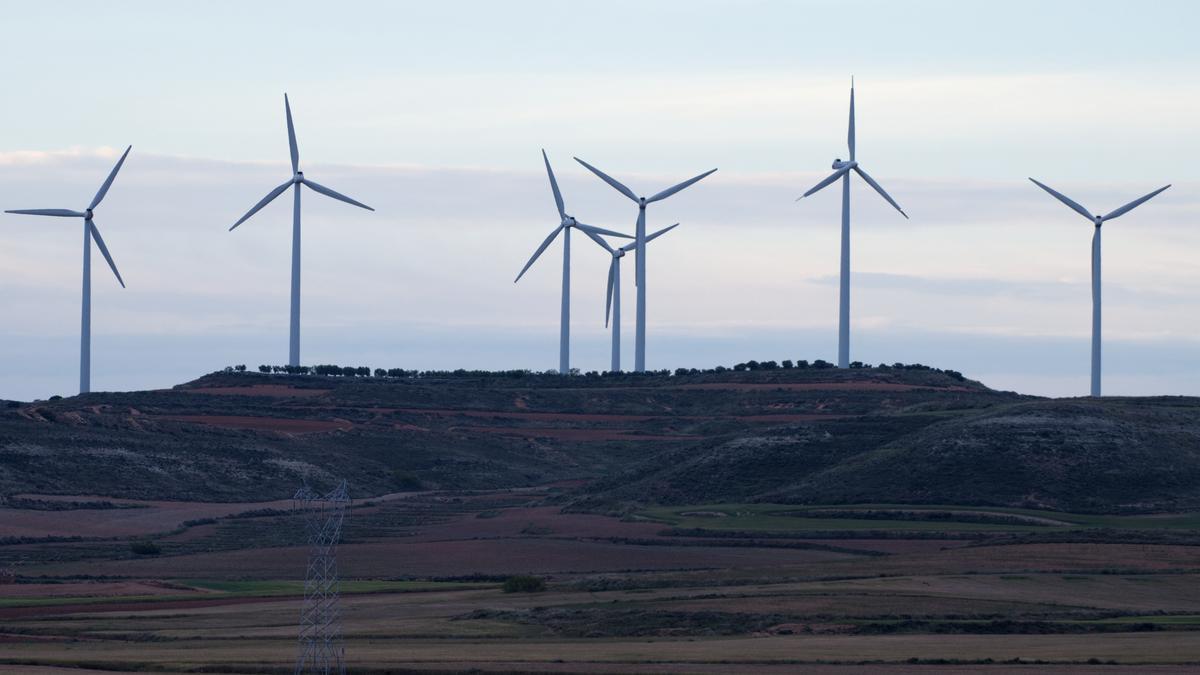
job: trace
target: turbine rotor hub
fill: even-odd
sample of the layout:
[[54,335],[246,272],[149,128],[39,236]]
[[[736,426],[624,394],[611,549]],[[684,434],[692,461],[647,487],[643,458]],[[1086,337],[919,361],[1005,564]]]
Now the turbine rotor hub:
[[293,184],[298,184],[302,182],[304,175],[302,171],[297,171],[294,175],[292,180]]
[[89,220],[93,218],[93,209],[89,208],[85,210],[85,219],[89,219]]

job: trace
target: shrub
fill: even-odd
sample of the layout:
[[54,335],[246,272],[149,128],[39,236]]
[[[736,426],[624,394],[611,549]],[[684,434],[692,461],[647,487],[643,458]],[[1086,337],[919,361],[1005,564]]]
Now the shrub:
[[130,549],[134,554],[141,555],[159,555],[161,552],[161,547],[153,541],[146,540],[134,541],[130,543]]
[[393,479],[395,486],[403,491],[414,491],[421,490],[423,486],[422,481],[414,474],[406,471],[396,470],[393,474]]
[[535,593],[544,591],[546,587],[544,580],[540,577],[529,575],[517,575],[508,578],[504,583],[503,588],[503,592],[508,593]]

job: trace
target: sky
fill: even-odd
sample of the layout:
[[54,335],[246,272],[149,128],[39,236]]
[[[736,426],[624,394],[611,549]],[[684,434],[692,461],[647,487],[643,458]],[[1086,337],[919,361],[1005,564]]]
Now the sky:
[[[302,361],[405,368],[556,368],[562,247],[556,243],[516,285],[512,279],[558,220],[540,156],[547,149],[573,216],[598,226],[631,232],[637,208],[570,159],[577,155],[647,195],[716,166],[717,174],[649,209],[650,228],[682,222],[648,252],[648,367],[708,367],[752,359],[835,359],[840,201],[836,187],[796,203],[845,153],[849,77],[856,81],[858,160],[912,216],[906,221],[861,182],[852,187],[852,358],[870,362],[918,362],[961,371],[996,388],[1056,396],[1086,394],[1089,362],[1091,225],[1028,182],[1031,175],[1102,213],[1170,182],[1174,187],[1103,229],[1105,393],[1200,395],[1200,144],[1200,48],[1190,34],[1200,15],[1195,2],[924,2],[614,1],[602,2],[444,2],[240,3],[76,2],[6,3],[0,77],[10,94],[0,108],[0,208],[85,207],[126,144],[134,149],[95,219],[129,287],[122,290],[97,254],[93,256],[93,390],[165,388],[226,365],[286,362],[291,208],[283,197],[232,233],[227,228],[289,173],[282,97],[290,95],[305,175],[373,206],[374,214],[308,193],[304,195]],[[28,400],[77,390],[81,231],[78,221],[0,214],[0,398]],[[608,254],[579,235],[572,242],[572,365],[589,371],[609,365],[603,306]],[[625,276],[624,355],[631,366],[635,292],[631,265]]]

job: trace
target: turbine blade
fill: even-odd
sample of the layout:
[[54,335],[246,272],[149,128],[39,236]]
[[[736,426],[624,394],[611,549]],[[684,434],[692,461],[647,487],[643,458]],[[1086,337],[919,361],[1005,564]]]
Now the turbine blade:
[[1167,185],[1127,204],[1103,216],[1101,220],[1109,220],[1114,219],[1128,212],[1162,192],[1172,185]]
[[817,192],[836,181],[849,171],[849,167],[844,167],[837,170],[828,177],[806,192],[800,197],[795,200],[798,201]]
[[892,199],[880,185],[863,170],[856,165],[853,170],[859,175],[889,203],[907,219],[908,217],[901,207]]
[[91,234],[101,253],[107,262],[122,287],[125,288],[124,282],[110,254],[100,233],[93,220],[87,218],[86,223],[90,230]]
[[715,168],[672,187],[662,191],[647,199],[647,203],[655,202],[666,198],[684,189],[717,171]]
[[514,283],[516,283],[553,241],[559,233],[565,228],[560,224],[546,238],[538,248],[514,280]]
[[848,139],[848,144],[850,157],[850,161],[855,161],[856,149],[855,126],[855,107],[854,94],[853,77],[852,79],[849,114]]
[[610,253],[614,253],[614,250],[610,244],[606,241],[596,232],[590,229],[580,228],[588,237]]
[[1029,180],[1081,215],[1091,221],[1095,218],[1089,213],[1086,209],[1074,201],[1044,184],[1030,177]]
[[611,311],[614,288],[615,272],[615,267],[620,259],[614,256],[611,261],[608,274],[607,289],[605,321],[605,327],[608,328]]
[[281,194],[294,183],[290,180],[271,191],[268,195],[261,200],[233,225],[229,228],[230,232],[244,222]]
[[364,204],[308,179],[302,179],[303,184],[317,192],[327,196],[359,207],[371,211],[375,209]]
[[680,223],[676,223],[668,227],[662,229],[646,237],[646,241],[647,243],[677,227]]
[[604,229],[582,223],[576,221],[575,226],[586,232],[589,230],[596,233],[621,238],[632,239],[633,236],[614,231]]
[[94,209],[103,200],[127,156],[131,150],[131,146],[129,146],[118,161],[96,194],[89,206],[88,209]]
[[576,161],[591,171],[601,179],[636,203],[640,202],[638,197],[627,187],[596,168],[585,162],[577,157],[574,157]]
[[5,213],[29,215],[68,217],[84,217],[86,213],[65,209],[20,209],[16,210],[7,210]]
[[285,92],[285,109],[289,142],[290,156],[293,173],[297,173],[299,171],[298,167],[299,161],[298,149],[291,111],[290,110],[290,105],[287,94]]
[[548,174],[550,183],[552,188],[553,194],[560,218],[566,218],[564,201],[562,197],[561,193],[544,148],[542,152],[546,169]]

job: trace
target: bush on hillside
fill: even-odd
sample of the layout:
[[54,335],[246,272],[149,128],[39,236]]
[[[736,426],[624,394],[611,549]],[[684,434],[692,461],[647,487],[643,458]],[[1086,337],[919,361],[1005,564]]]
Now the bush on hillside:
[[147,540],[141,541],[134,541],[130,543],[130,549],[134,554],[152,556],[161,554],[161,547],[153,541]]
[[503,592],[508,593],[535,593],[544,591],[546,587],[545,581],[540,577],[529,575],[517,575],[508,578],[504,583],[503,588]]

